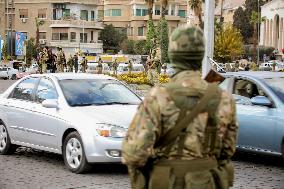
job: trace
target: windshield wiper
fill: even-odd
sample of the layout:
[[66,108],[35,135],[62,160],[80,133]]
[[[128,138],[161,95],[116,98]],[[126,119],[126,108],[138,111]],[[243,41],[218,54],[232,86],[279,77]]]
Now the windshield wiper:
[[80,106],[90,106],[95,104],[89,103],[81,103],[79,104],[74,104],[70,105],[73,107]]
[[120,105],[136,105],[134,103],[124,102],[107,102],[105,103],[97,103],[94,105],[117,105],[115,104]]

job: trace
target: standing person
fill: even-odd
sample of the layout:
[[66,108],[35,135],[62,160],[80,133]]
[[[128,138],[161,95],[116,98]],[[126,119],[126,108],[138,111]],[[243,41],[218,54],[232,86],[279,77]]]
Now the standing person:
[[128,65],[128,74],[131,74],[133,69],[133,64],[131,60],[129,60]]
[[38,62],[38,72],[42,74],[42,67],[44,59],[43,58],[43,53],[44,52],[40,51],[37,58],[38,59],[37,64]]
[[117,75],[117,70],[118,66],[117,59],[115,59],[112,65],[113,69],[114,73],[113,71],[114,75]]
[[203,32],[199,28],[186,25],[175,29],[171,36],[169,46],[169,58],[176,72],[172,77],[170,83],[164,86],[157,86],[151,89],[140,106],[129,128],[123,143],[122,149],[123,163],[127,164],[131,180],[132,188],[164,189],[167,188],[179,189],[188,188],[211,188],[226,189],[233,184],[233,167],[230,160],[235,151],[238,126],[236,122],[236,115],[235,102],[232,96],[226,92],[221,90],[216,84],[210,84],[201,78],[201,67],[204,54],[204,49]]
[[86,73],[87,65],[87,59],[86,61],[85,57],[84,55],[80,63],[80,64],[82,68],[82,72],[85,73]]
[[235,72],[238,72],[239,70],[240,65],[238,59],[235,64]]
[[102,62],[103,64],[103,62],[101,58],[99,58],[98,64],[97,69],[98,67],[98,74],[102,74],[103,68]]
[[76,53],[73,58],[74,65],[75,73],[79,72],[78,71],[78,66],[79,68],[78,61],[78,57]]
[[67,61],[68,72],[73,72],[74,60],[71,54],[70,55]]
[[41,62],[42,73],[47,73],[47,66],[49,58],[48,54],[48,50],[46,47],[43,49],[42,56],[42,64]]
[[57,51],[56,55],[57,59],[56,60],[56,64],[57,72],[62,73],[60,72],[64,72],[64,61],[65,57],[64,52],[63,52],[61,47],[57,47]]

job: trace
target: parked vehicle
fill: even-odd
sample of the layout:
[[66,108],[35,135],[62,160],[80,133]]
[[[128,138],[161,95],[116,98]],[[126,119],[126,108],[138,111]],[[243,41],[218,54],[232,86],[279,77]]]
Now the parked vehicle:
[[175,74],[175,70],[172,68],[172,64],[166,64],[168,65],[163,65],[162,67],[161,74],[165,74],[169,76],[171,76]]
[[284,156],[284,84],[284,73],[278,72],[253,72],[240,72],[226,73],[225,75],[227,78],[220,86],[224,89],[232,93],[236,100],[237,108],[237,116],[239,124],[239,130],[237,146],[239,150],[244,150],[252,152],[257,152],[269,154],[275,154]]
[[[126,63],[121,63],[123,64],[119,64],[117,70],[117,74],[125,74],[129,73],[129,65]],[[144,64],[133,64],[133,67],[131,73],[141,73],[145,71],[145,69],[143,65]]]
[[14,67],[0,67],[0,78],[7,79],[17,79],[16,75],[18,72],[18,70],[13,68]]
[[109,162],[121,162],[121,147],[123,138],[141,100],[141,98],[134,93],[126,86],[114,78],[104,75],[63,73],[57,74],[36,74],[27,76],[18,81],[5,91],[0,97],[0,154],[4,155],[11,153],[15,150],[16,145],[30,147],[41,150],[62,154],[65,163],[69,170],[76,173],[81,173],[85,171],[90,167],[90,163]]

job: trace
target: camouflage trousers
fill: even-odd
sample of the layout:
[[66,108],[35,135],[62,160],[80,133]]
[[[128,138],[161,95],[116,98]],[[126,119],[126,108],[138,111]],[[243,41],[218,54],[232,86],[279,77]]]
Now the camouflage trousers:
[[56,64],[57,72],[59,73],[64,72],[64,66],[61,62],[60,64]]
[[47,64],[45,63],[44,62],[41,66],[41,72],[43,73],[47,73]]
[[157,69],[149,69],[147,75],[151,85],[154,85],[159,83],[159,75],[156,70]]

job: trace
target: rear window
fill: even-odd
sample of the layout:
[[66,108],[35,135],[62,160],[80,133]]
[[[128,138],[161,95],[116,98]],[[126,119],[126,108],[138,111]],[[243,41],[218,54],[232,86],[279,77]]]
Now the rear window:
[[0,68],[0,71],[7,71],[7,68]]

